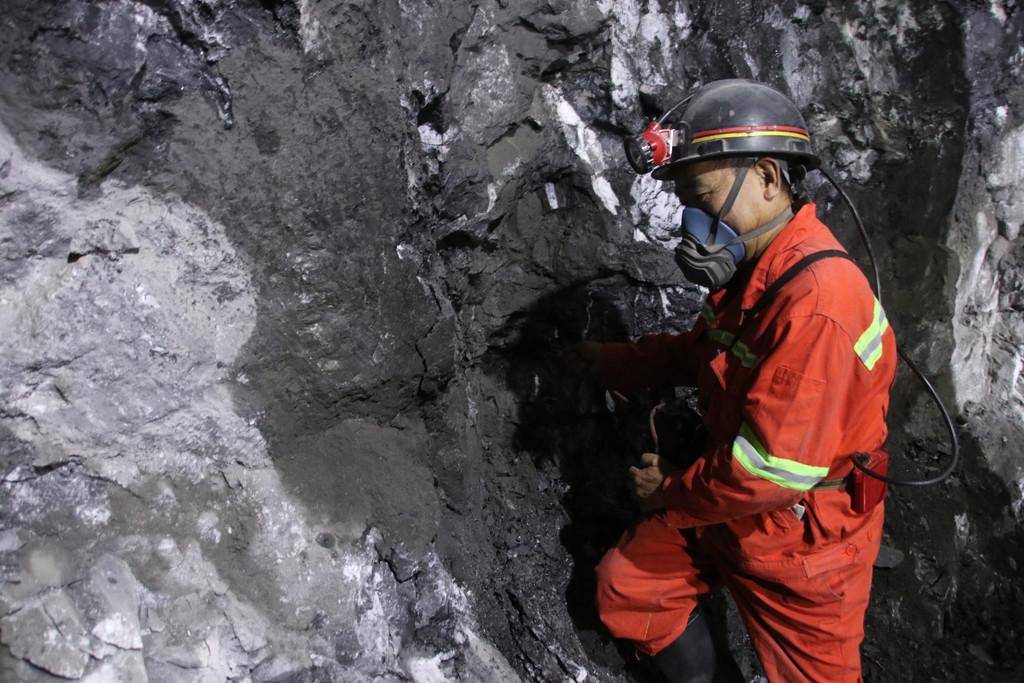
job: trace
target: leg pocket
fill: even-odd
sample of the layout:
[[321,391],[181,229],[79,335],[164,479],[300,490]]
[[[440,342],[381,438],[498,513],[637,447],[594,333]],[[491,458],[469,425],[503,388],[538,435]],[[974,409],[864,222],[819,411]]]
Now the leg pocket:
[[811,582],[813,590],[818,591],[824,602],[838,601],[842,601],[846,596],[847,579],[845,570],[838,568],[817,576],[809,580]]
[[[784,598],[787,603],[807,609],[818,607],[826,608],[833,603],[841,603],[846,597],[849,574],[855,568],[860,551],[856,543],[842,542],[805,558],[801,563],[802,575],[787,584],[791,592]],[[837,620],[841,615],[841,610],[834,612]]]
[[838,569],[811,578],[799,577],[794,580],[787,581],[781,595],[783,604],[796,612],[809,615],[817,613],[822,625],[838,621],[841,616],[840,606],[846,595],[846,579],[843,571]]

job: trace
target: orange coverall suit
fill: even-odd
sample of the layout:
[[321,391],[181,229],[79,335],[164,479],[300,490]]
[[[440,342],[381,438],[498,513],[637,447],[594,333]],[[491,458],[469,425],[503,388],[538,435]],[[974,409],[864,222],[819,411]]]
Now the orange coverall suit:
[[885,419],[897,362],[895,339],[863,273],[853,263],[836,257],[816,261],[787,284],[729,352],[744,315],[771,283],[802,257],[817,251],[843,248],[816,216],[814,204],[806,204],[770,243],[744,281],[711,294],[692,330],[683,334],[651,334],[631,343],[604,343],[597,360],[597,371],[609,387],[629,392],[645,386],[696,385],[710,447],[691,467],[669,474],[662,486],[668,506],[628,529],[598,565],[597,605],[601,619],[614,636],[632,641],[639,650],[654,655],[682,634],[700,595],[724,583],[733,596],[770,681],[860,681],[860,646],[873,569],[882,534],[883,504],[861,514],[853,512],[847,491],[812,488],[822,480],[840,479],[853,469],[848,455],[881,449],[887,434]]

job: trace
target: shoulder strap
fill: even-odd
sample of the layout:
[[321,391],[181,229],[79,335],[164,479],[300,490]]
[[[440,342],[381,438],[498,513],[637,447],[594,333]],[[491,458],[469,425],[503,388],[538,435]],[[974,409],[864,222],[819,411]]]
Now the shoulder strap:
[[839,250],[823,250],[809,254],[790,267],[767,288],[749,311],[746,319],[736,334],[730,348],[736,344],[756,319],[757,315],[765,309],[774,299],[782,288],[800,273],[815,262],[829,258],[841,258],[856,263],[854,259],[846,252]]

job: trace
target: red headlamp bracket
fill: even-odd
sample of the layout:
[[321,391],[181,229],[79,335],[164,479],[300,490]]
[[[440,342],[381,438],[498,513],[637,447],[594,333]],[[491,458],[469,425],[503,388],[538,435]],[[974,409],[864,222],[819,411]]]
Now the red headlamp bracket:
[[624,143],[627,159],[635,171],[639,174],[645,174],[660,166],[672,161],[673,153],[680,140],[679,130],[669,127],[663,127],[660,120],[649,121],[649,123],[640,136],[626,138]]

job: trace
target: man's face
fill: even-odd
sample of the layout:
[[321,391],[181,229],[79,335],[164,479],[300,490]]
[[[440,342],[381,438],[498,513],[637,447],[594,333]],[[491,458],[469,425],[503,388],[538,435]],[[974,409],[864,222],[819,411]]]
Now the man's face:
[[[725,202],[734,181],[736,174],[740,169],[720,160],[708,160],[685,165],[676,171],[674,177],[674,189],[677,196],[684,205],[700,209],[712,215],[716,215]],[[741,234],[749,231],[757,227],[764,199],[759,189],[759,178],[753,167],[747,174],[742,187],[729,212],[721,218]]]

